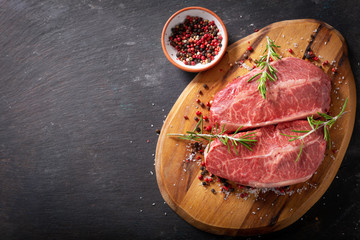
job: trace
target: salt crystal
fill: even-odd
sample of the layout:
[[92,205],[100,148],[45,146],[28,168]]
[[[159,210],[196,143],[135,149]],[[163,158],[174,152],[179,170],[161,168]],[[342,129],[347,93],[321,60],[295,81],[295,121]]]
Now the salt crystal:
[[153,175],[154,174],[153,171],[150,171],[150,174]]
[[325,40],[324,44],[327,45],[327,42]]
[[142,213],[143,211],[141,208],[139,212]]
[[152,103],[152,107],[153,106],[156,104]]
[[154,203],[156,202],[152,203],[152,206],[155,206],[156,203]]

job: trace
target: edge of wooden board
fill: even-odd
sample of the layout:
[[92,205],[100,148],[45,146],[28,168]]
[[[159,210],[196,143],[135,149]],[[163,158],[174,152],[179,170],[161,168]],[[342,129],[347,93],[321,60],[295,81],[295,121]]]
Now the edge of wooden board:
[[[356,90],[355,83],[352,71],[348,74],[349,79],[350,96],[352,96],[348,103],[348,108],[352,110],[349,114],[348,121],[348,131],[346,131],[341,143],[340,150],[337,154],[337,160],[334,167],[329,169],[329,170],[324,177],[328,180],[318,186],[315,192],[318,196],[308,198],[306,204],[302,204],[303,208],[297,209],[290,218],[286,219],[286,221],[278,221],[273,226],[249,229],[229,228],[224,228],[220,226],[210,225],[204,223],[192,216],[181,207],[177,205],[168,192],[167,186],[163,184],[163,180],[160,176],[161,167],[159,159],[161,159],[162,147],[161,142],[168,137],[164,134],[169,129],[169,124],[176,116],[175,114],[181,106],[188,95],[192,90],[198,86],[200,77],[210,71],[209,71],[198,74],[183,91],[169,113],[167,118],[164,123],[157,144],[155,165],[157,182],[161,193],[164,199],[173,210],[185,220],[192,225],[200,229],[214,234],[227,235],[246,235],[261,234],[279,230],[290,225],[300,218],[305,213],[317,202],[329,187],[336,174],[343,159],[350,141],[355,121],[356,105]],[[335,33],[343,43],[343,50],[345,57],[344,65],[348,65],[349,69],[351,69],[350,63],[348,57],[348,52],[346,43],[343,37],[338,31],[328,24],[314,19],[300,19],[296,20],[288,20],[271,24],[265,27],[258,32],[252,34],[234,43],[228,47],[228,52],[237,47],[240,43],[248,41],[262,35],[264,35],[271,29],[282,27],[288,24],[308,22],[321,25],[327,28]]]

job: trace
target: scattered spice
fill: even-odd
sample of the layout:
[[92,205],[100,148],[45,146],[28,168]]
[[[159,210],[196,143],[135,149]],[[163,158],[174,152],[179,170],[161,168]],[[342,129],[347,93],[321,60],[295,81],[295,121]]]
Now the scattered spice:
[[203,84],[203,87],[206,89],[208,89],[208,85],[207,84]]
[[304,58],[310,59],[314,57],[314,55],[312,51],[310,50],[308,51],[306,51],[304,56],[306,57]]
[[156,129],[156,133],[159,134],[160,134],[160,129]]
[[195,65],[199,63],[204,64],[211,62],[221,49],[222,45],[222,37],[217,26],[214,21],[210,21],[196,16],[187,16],[184,22],[178,25],[171,29],[172,33],[170,37],[169,36],[170,45],[174,47],[177,51],[176,57],[186,65]]
[[184,115],[184,119],[187,120],[189,119],[187,115]]
[[289,53],[293,53],[293,51],[291,48],[289,49],[288,50]]

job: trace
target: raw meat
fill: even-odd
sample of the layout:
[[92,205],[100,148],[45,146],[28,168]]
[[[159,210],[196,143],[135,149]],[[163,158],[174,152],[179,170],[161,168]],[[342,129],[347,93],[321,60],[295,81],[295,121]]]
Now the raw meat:
[[280,123],[305,118],[312,115],[316,116],[318,112],[327,112],[329,109],[330,101],[331,81],[327,75],[318,67],[304,60],[296,58],[285,58],[282,60],[271,63],[278,71],[277,75],[278,79],[274,82],[266,81],[267,90],[266,99],[263,99],[258,90],[257,78],[248,83],[247,81],[253,76],[261,71],[258,68],[228,84],[225,88],[216,94],[213,101],[210,112],[210,120],[213,126],[217,122],[219,127],[225,124],[227,132],[233,132],[242,125],[242,130]]
[[[228,148],[218,140],[213,141],[209,147],[209,151],[205,149],[205,162],[208,171],[218,176],[238,183],[244,185],[254,187],[278,187],[290,185],[305,181],[312,176],[324,158],[326,143],[323,136],[323,129],[320,129],[304,138],[304,143],[302,152],[298,161],[296,161],[301,145],[301,141],[297,140],[289,142],[290,137],[280,135],[280,133],[291,135],[299,135],[299,133],[295,133],[290,130],[312,130],[307,121],[301,120],[291,122],[281,123],[276,126],[274,125],[264,127],[250,132],[256,132],[257,143],[252,148],[253,152],[241,145],[237,145],[238,155],[232,147],[229,154]],[[240,136],[246,134],[246,132],[241,132],[234,136]]]

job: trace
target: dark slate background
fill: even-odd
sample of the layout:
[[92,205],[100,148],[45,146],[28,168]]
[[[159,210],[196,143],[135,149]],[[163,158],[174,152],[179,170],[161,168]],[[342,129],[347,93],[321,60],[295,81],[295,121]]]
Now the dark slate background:
[[[0,239],[232,239],[206,233],[196,229],[177,216],[164,202],[158,189],[154,172],[154,156],[157,138],[155,129],[161,127],[166,115],[182,91],[195,75],[181,71],[168,62],[162,52],[160,38],[163,25],[172,14],[183,7],[197,5],[212,9],[223,19],[228,31],[230,44],[273,22],[290,19],[313,18],[325,21],[341,32],[347,41],[351,64],[359,91],[360,61],[359,1],[316,0],[310,1],[301,0],[281,1],[277,0],[207,1],[122,1],[54,0],[48,1],[0,0]],[[337,176],[329,189],[323,197],[303,218],[284,230],[269,235],[249,237],[245,239],[360,239],[360,212],[359,203],[360,163],[359,114],[358,110],[353,138]]]

